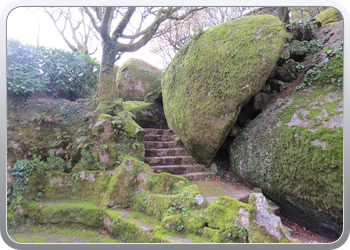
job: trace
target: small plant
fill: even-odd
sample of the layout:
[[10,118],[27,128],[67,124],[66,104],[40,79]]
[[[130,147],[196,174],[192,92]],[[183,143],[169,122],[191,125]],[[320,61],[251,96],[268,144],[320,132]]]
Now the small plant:
[[181,224],[177,227],[177,231],[179,231],[183,230],[184,226],[185,225]]
[[114,224],[119,222],[119,219],[117,217],[112,220],[113,224],[114,226]]
[[203,233],[203,229],[201,228],[199,228],[198,231],[198,233],[202,234]]
[[297,64],[296,66],[296,70],[297,72],[301,72],[304,68],[304,65],[300,64]]
[[201,213],[200,216],[203,220],[205,217],[205,213]]
[[174,188],[172,192],[173,194],[177,194],[180,193],[181,189],[179,188]]
[[146,207],[146,206],[148,202],[147,197],[145,197],[144,196],[143,201],[141,204],[142,207]]
[[239,233],[240,237],[244,238],[242,237],[248,237],[249,234],[248,229],[249,228],[240,227],[239,232],[238,230],[238,235]]
[[194,199],[191,201],[192,205],[198,205],[198,203],[197,199]]
[[275,105],[276,103],[276,105],[278,108],[281,107],[282,104],[286,104],[285,103],[282,99],[277,99]]

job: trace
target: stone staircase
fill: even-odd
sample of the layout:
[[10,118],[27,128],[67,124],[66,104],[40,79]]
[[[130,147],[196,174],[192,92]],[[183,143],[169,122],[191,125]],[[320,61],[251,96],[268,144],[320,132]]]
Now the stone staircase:
[[193,158],[187,155],[185,148],[181,145],[180,138],[174,134],[172,130],[159,129],[155,129],[145,128],[146,133],[143,138],[145,145],[145,162],[153,169],[155,173],[167,172],[173,174],[182,176],[192,181],[205,179],[213,174],[207,170],[203,165],[196,164]]

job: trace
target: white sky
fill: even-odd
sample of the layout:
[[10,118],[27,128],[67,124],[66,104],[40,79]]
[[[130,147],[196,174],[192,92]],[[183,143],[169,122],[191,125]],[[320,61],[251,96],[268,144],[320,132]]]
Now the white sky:
[[[47,14],[33,11],[33,7],[30,11],[27,7],[25,8],[17,8],[11,11],[7,20],[7,38],[11,38],[18,39],[21,43],[35,45],[37,44],[37,40],[39,28],[39,23],[40,21],[39,44],[47,47],[51,47],[63,49],[70,51],[70,49],[61,36],[54,25],[53,21],[51,19]],[[130,58],[136,58],[141,59],[161,69],[163,66],[161,58],[153,53],[149,52],[149,43],[147,45],[135,52],[123,54],[121,58],[115,64],[120,65]],[[91,56],[97,58],[98,61],[101,61],[101,56],[102,52],[99,44],[97,51]],[[67,25],[66,34],[68,39],[70,39],[69,27]],[[73,44],[75,43],[70,40]]]

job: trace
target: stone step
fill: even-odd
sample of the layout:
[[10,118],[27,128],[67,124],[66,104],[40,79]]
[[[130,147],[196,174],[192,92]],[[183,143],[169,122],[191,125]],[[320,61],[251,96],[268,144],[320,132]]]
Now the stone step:
[[207,168],[203,165],[158,165],[156,166],[151,166],[151,170],[152,168],[156,174],[157,173],[165,172],[177,175],[184,174],[194,171],[196,172],[199,171],[203,171]]
[[188,179],[188,180],[193,181],[203,180],[211,177],[214,173],[210,172],[191,172],[193,173],[189,173],[178,175],[181,176]]
[[154,157],[171,156],[182,156],[187,154],[186,150],[183,148],[168,148],[164,149],[163,148],[159,149],[146,149],[145,152],[145,157]]
[[157,135],[149,134],[151,135],[146,135],[143,137],[143,141],[165,141],[163,142],[169,141],[173,141],[177,139],[179,139],[179,137],[175,135]]
[[174,148],[178,147],[178,141],[163,142],[157,141],[145,141],[145,149],[159,149],[164,148],[162,149],[169,148]]
[[179,165],[183,164],[187,165],[188,164],[192,164],[194,160],[191,156],[165,156],[161,157],[145,157],[145,162],[152,166],[159,165]]
[[172,130],[156,129],[144,128],[144,129],[146,133],[145,135],[174,135],[173,131]]

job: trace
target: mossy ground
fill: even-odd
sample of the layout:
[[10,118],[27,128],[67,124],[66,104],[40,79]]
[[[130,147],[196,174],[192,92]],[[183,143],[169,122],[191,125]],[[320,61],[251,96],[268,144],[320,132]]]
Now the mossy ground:
[[18,243],[122,243],[123,241],[114,237],[103,230],[96,230],[87,229],[87,227],[82,227],[78,225],[71,225],[68,227],[60,225],[54,224],[36,225],[38,224],[28,224],[27,223],[28,227],[24,227],[20,230],[14,231],[9,233],[9,237],[14,241]]

